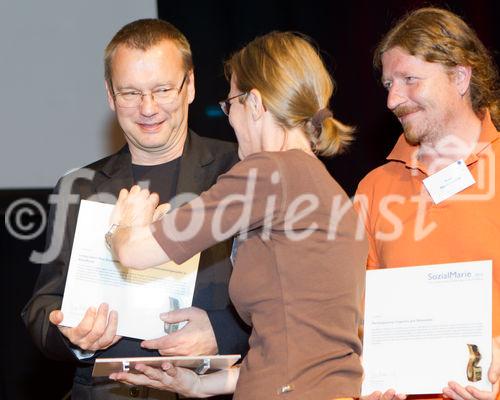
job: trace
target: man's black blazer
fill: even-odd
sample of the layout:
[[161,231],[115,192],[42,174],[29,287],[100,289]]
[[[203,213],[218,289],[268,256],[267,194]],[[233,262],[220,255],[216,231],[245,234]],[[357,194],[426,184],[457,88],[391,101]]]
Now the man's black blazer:
[[[92,386],[91,372],[93,358],[78,360],[72,350],[69,342],[48,319],[49,313],[53,310],[61,308],[62,301],[78,213],[78,200],[91,198],[97,201],[109,202],[116,198],[121,188],[130,188],[133,184],[131,156],[127,145],[117,153],[87,166],[85,170],[91,172],[92,177],[81,177],[82,169],[69,174],[59,180],[54,193],[62,195],[64,182],[72,182],[71,193],[66,199],[72,201],[62,225],[56,222],[56,208],[53,204],[50,211],[47,238],[47,247],[56,236],[62,237],[62,248],[55,260],[41,265],[40,273],[33,296],[23,310],[22,317],[38,348],[49,358],[77,362],[75,383]],[[248,328],[240,321],[230,303],[228,293],[228,283],[232,268],[228,257],[231,250],[231,242],[224,242],[202,252],[192,305],[206,310],[215,333],[220,354],[240,353],[245,354],[248,348]],[[236,149],[233,143],[201,137],[190,131],[188,135],[181,160],[176,194],[187,193],[199,194],[212,186],[219,175],[227,171],[238,161]],[[95,356],[106,357],[158,355],[156,351],[141,349],[137,339],[123,338],[107,350],[98,352]]]

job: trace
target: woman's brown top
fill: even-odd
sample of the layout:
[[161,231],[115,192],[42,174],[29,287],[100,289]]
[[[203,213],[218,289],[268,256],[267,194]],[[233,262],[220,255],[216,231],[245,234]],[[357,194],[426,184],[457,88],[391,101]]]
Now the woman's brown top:
[[357,334],[361,316],[361,304],[364,287],[367,244],[364,238],[363,225],[359,223],[348,198],[319,160],[297,149],[280,152],[262,152],[251,155],[220,177],[215,185],[196,199],[170,213],[152,226],[154,236],[171,259],[179,263],[217,242],[236,235],[234,269],[230,284],[231,299],[243,320],[252,327],[249,352],[243,361],[234,399],[312,399],[316,400],[359,396],[362,372],[360,362],[361,344]]

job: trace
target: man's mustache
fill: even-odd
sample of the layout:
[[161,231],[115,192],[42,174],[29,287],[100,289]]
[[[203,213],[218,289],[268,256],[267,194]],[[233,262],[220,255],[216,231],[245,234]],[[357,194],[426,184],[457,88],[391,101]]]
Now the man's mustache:
[[394,115],[399,118],[411,113],[415,112],[420,110],[421,108],[417,106],[399,106],[393,110]]

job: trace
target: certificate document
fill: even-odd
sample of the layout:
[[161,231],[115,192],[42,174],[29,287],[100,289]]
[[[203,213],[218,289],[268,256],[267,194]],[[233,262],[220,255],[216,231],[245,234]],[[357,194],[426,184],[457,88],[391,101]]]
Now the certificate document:
[[393,268],[367,271],[365,305],[364,339],[363,362],[365,371],[362,394],[366,395],[378,390],[395,389],[398,393],[411,394],[425,394],[440,393],[450,380],[464,386],[472,385],[482,390],[492,390],[487,376],[491,360],[492,321],[492,260],[402,268]]
[[64,317],[61,325],[72,327],[77,326],[90,306],[97,307],[104,302],[109,304],[110,310],[118,311],[118,335],[141,339],[150,339],[164,336],[166,332],[164,323],[159,317],[160,313],[191,306],[200,255],[196,255],[181,265],[177,265],[173,261],[159,266],[142,270],[137,270],[125,268],[113,258],[105,243],[105,235],[109,228],[109,220],[114,205],[82,200],[80,206],[76,229],[62,306]]

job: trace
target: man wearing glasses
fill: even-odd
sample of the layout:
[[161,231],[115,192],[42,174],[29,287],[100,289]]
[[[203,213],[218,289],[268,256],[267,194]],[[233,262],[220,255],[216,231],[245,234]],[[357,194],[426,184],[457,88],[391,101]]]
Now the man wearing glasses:
[[[95,200],[117,197],[121,188],[129,188],[135,183],[148,184],[150,190],[159,193],[161,203],[167,203],[176,196],[186,193],[199,194],[214,184],[217,177],[228,170],[238,160],[235,146],[231,143],[200,137],[188,129],[188,108],[195,95],[193,67],[190,46],[183,34],[170,24],[159,20],[150,19],[135,21],[123,27],[108,44],[105,53],[105,75],[108,101],[124,133],[127,145],[117,153],[85,167],[93,172],[91,179],[75,178],[79,171],[62,178],[56,188],[56,193],[63,193],[64,180],[71,182],[71,196],[77,194],[78,200],[91,197]],[[92,380],[91,371],[95,357],[171,355],[246,353],[248,334],[229,303],[227,284],[231,270],[229,259],[231,243],[221,243],[202,253],[193,300],[193,307],[169,313],[161,318],[169,325],[188,320],[188,324],[178,331],[155,340],[143,341],[116,336],[118,314],[103,303],[97,310],[89,309],[79,325],[73,328],[56,326],[62,321],[61,305],[78,211],[78,201],[69,206],[64,226],[58,227],[54,220],[55,210],[51,211],[52,219],[48,232],[52,240],[58,235],[64,237],[62,249],[55,260],[42,265],[34,296],[25,308],[23,318],[38,347],[50,358],[76,362],[77,366],[71,399],[123,399],[131,397],[158,399],[174,399],[176,395],[140,387],[126,387],[108,380]]]

